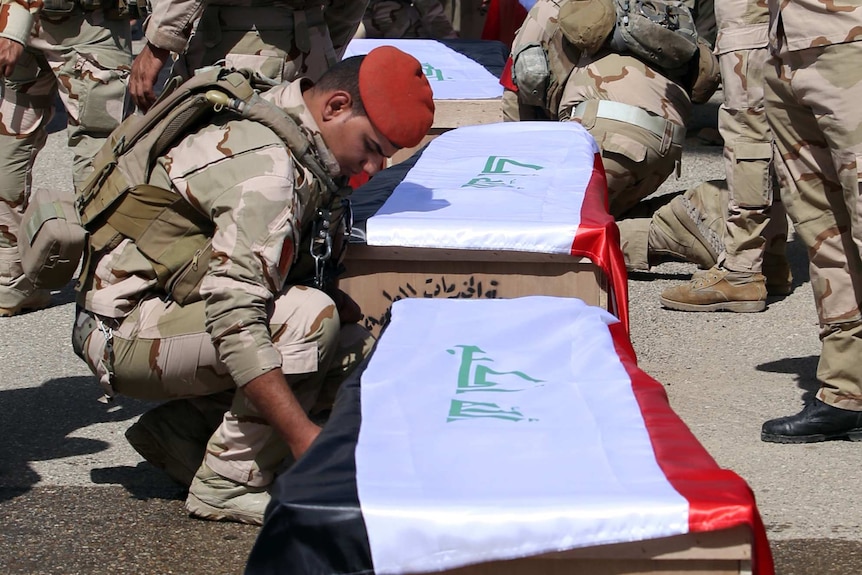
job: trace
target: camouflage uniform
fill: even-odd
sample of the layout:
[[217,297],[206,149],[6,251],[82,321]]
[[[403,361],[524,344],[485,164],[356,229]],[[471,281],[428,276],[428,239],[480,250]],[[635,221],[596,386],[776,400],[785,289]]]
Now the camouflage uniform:
[[300,76],[316,79],[333,64],[340,60],[358,27],[365,9],[366,1],[330,0],[318,3],[283,0],[216,0],[209,2],[202,0],[157,0],[152,5],[153,12],[148,21],[145,32],[148,41],[155,46],[180,54],[173,70],[186,79],[197,69],[225,59],[227,66],[251,68],[278,82],[292,80]]
[[811,281],[821,328],[822,349],[817,374],[822,386],[816,396],[827,405],[857,412],[862,410],[862,373],[858,363],[862,353],[862,314],[859,309],[862,298],[862,229],[860,207],[862,172],[862,133],[858,130],[862,117],[858,102],[862,99],[862,10],[858,2],[841,1],[825,4],[816,0],[797,0],[790,3],[770,0],[770,46],[773,56],[765,72],[767,118],[777,147],[776,166],[786,209],[809,253]]
[[0,309],[14,310],[33,293],[32,285],[23,275],[17,248],[20,220],[29,195],[34,161],[47,139],[46,127],[53,114],[55,97],[59,94],[68,114],[68,143],[73,155],[73,181],[76,189],[88,173],[87,164],[109,134],[122,120],[126,112],[126,87],[132,59],[129,19],[102,9],[85,10],[70,2],[71,11],[60,14],[45,7],[52,3],[32,0],[0,0],[0,36],[23,44],[25,48],[10,77],[3,78],[3,93],[0,105],[0,260]]
[[[681,157],[681,146],[685,133],[684,122],[691,109],[690,98],[679,82],[666,76],[634,56],[615,53],[602,49],[593,56],[584,55],[577,60],[567,77],[557,79],[561,87],[548,89],[553,99],[542,110],[536,110],[518,103],[510,92],[503,101],[504,117],[508,120],[526,120],[542,118],[579,121],[588,129],[602,150],[602,157],[608,180],[610,213],[619,218],[653,192],[674,170]],[[546,45],[553,41],[555,22],[560,7],[553,0],[540,0],[530,11],[514,42],[515,48],[535,42]],[[604,113],[606,106],[608,110],[619,110],[635,119],[628,121],[612,118],[613,113]]]
[[783,254],[787,231],[785,212],[780,202],[774,203],[772,149],[772,138],[763,109],[763,71],[768,55],[768,9],[758,0],[728,0],[718,3],[716,10],[719,32],[716,44],[721,70],[724,101],[719,109],[718,128],[724,140],[725,169],[730,198],[724,254],[722,266],[733,271],[759,273],[762,269],[764,248],[768,247],[778,254]]
[[438,0],[417,0],[413,1],[401,0],[371,0],[363,18],[364,36],[368,38],[385,38],[389,39],[410,38],[430,38],[437,39],[456,38],[457,34],[447,16],[442,3]]
[[[289,272],[310,257],[304,250],[298,254],[301,234],[299,197],[307,197],[318,183],[311,171],[297,163],[276,133],[253,121],[220,118],[183,139],[156,161],[149,183],[176,192],[210,218],[215,227],[212,239],[213,255],[200,289],[203,301],[179,306],[157,288],[152,265],[128,238],[89,267],[93,275],[83,279],[79,295],[80,309],[73,332],[76,349],[108,392],[150,399],[171,399],[212,394],[237,387],[232,406],[210,440],[203,463],[219,475],[243,485],[261,487],[269,483],[278,464],[289,454],[287,447],[250,403],[242,390],[247,382],[272,370],[281,369],[306,412],[327,407],[320,404],[370,350],[371,336],[356,324],[340,329],[339,314],[332,299],[320,290],[286,283]],[[271,89],[263,96],[289,112],[305,132],[323,163],[334,177],[339,173],[338,163],[320,138],[319,130],[304,103],[299,81]]]

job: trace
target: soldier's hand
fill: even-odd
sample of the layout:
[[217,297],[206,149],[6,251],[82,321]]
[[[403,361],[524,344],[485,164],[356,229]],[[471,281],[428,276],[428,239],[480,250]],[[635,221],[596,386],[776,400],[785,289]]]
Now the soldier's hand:
[[24,46],[16,41],[6,38],[0,38],[0,75],[5,78],[11,76],[18,61],[24,50]]
[[170,55],[169,51],[147,43],[133,62],[129,83],[130,94],[133,101],[140,110],[147,111],[155,101],[156,97],[154,86],[161,70]]

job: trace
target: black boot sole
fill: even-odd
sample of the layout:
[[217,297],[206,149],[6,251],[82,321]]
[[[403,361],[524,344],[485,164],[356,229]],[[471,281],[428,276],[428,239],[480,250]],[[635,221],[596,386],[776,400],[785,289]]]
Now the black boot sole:
[[801,444],[814,443],[835,440],[846,439],[853,442],[862,442],[862,428],[856,428],[856,429],[829,434],[818,434],[794,436],[763,433],[761,435],[761,440],[765,442],[788,444]]

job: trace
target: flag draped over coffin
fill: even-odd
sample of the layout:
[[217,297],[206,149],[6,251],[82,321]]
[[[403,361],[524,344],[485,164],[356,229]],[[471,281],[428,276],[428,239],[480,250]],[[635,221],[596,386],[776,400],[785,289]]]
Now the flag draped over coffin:
[[753,573],[771,575],[772,565],[768,542],[750,489],[739,476],[718,466],[669,406],[663,387],[638,368],[627,335],[617,317],[574,298],[536,296],[503,300],[404,299],[393,304],[392,317],[364,371],[341,390],[331,420],[304,458],[278,479],[266,521],[249,560],[247,574],[289,572],[336,575],[429,573],[484,562],[512,559],[605,544],[630,542],[748,525],[754,534]]
[[434,139],[380,209],[366,222],[366,241],[368,245],[476,250],[504,250],[585,256],[603,270],[611,286],[611,308],[628,327],[626,271],[619,247],[619,233],[613,219],[607,212],[607,187],[598,147],[592,137],[580,124],[572,122],[517,122],[462,127],[445,133]]

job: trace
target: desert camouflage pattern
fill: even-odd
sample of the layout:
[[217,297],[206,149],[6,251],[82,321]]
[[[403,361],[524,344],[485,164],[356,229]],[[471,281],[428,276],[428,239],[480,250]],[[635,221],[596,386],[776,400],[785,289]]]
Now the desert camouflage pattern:
[[[549,87],[549,103],[544,109],[524,105],[513,91],[505,91],[502,100],[503,118],[508,121],[546,119],[570,120],[575,106],[587,102],[585,113],[576,119],[589,131],[600,147],[608,184],[609,212],[618,220],[634,216],[630,212],[645,198],[651,194],[678,168],[682,152],[681,144],[673,142],[669,135],[675,126],[683,126],[691,108],[690,98],[683,86],[635,57],[601,49],[593,55],[583,54],[573,60],[571,70],[563,78],[560,72],[551,80],[562,84],[558,96],[554,97],[555,89]],[[513,44],[513,50],[533,42],[547,48],[556,36],[556,18],[559,12],[559,3],[553,0],[539,0],[530,11]],[[597,116],[597,107],[600,100],[614,101],[637,108],[665,121],[665,129],[659,134],[635,124]],[[645,259],[648,225],[627,227],[638,237],[622,238],[623,244],[642,245]],[[562,62],[551,63],[552,72],[564,67]]]
[[[253,378],[281,365],[281,355],[272,345],[267,322],[267,306],[284,287],[287,276],[299,257],[311,257],[298,251],[304,206],[296,199],[315,195],[311,190],[320,184],[309,170],[297,163],[279,137],[261,124],[224,115],[192,134],[188,135],[156,161],[149,183],[176,192],[211,219],[216,229],[212,239],[213,255],[199,291],[207,304],[207,327],[235,383],[241,386]],[[104,317],[122,318],[130,314],[143,299],[165,296],[156,287],[152,266],[128,238],[94,264],[92,288],[82,288],[79,299],[85,309]],[[268,90],[263,96],[288,112],[312,142],[322,162],[333,176],[340,174],[338,164],[320,137],[318,128],[303,101],[299,81]]]
[[30,190],[33,164],[47,137],[46,127],[53,116],[55,98],[59,94],[68,116],[68,143],[73,155],[73,182],[76,189],[88,174],[88,163],[110,133],[123,119],[128,110],[126,88],[132,60],[129,21],[108,19],[101,10],[85,11],[78,9],[59,19],[47,18],[39,13],[42,2],[11,2],[3,0],[0,4],[0,36],[22,42],[18,27],[22,20],[30,24],[23,38],[25,49],[11,76],[2,79],[3,89],[0,105],[0,307],[13,308],[32,292],[32,285],[23,275],[17,248],[20,222]]
[[[113,374],[108,392],[144,399],[163,400],[203,396],[237,388],[205,328],[206,305],[203,301],[184,306],[149,297],[113,330]],[[302,407],[311,415],[330,409],[337,388],[370,352],[375,339],[364,329],[355,324],[339,327],[339,316],[333,301],[320,290],[294,285],[275,298],[269,316],[272,343],[281,355],[281,369]],[[275,471],[290,453],[286,445],[265,421],[239,388],[234,395],[232,404],[208,443],[205,461],[216,472],[235,481],[252,486],[265,486],[271,482]],[[106,367],[110,359],[103,334],[97,328],[84,338],[82,357],[101,381],[107,381]],[[82,330],[91,313],[80,311],[75,329]]]
[[[563,90],[559,113],[562,118],[580,102],[597,103],[601,100],[609,100],[637,107],[672,124],[682,126],[691,109],[690,99],[682,86],[636,58],[604,51],[581,59],[569,77]],[[608,181],[610,212],[617,219],[622,218],[644,198],[653,193],[676,168],[681,158],[682,145],[672,143],[670,139],[634,124],[605,118],[596,118],[588,112],[593,108],[588,105],[586,115],[579,120],[592,134],[602,151],[602,158]]]
[[[213,219],[213,254],[200,290],[204,300],[181,307],[156,289],[153,268],[129,239],[98,260],[92,289],[81,294],[83,306],[73,334],[83,357],[109,395],[116,393],[148,399],[168,399],[204,395],[239,387],[232,408],[213,437],[206,462],[220,474],[243,483],[262,486],[272,480],[273,462],[284,457],[286,447],[264,447],[280,442],[241,392],[250,379],[281,368],[306,411],[325,409],[338,385],[371,348],[370,334],[357,326],[341,331],[338,311],[329,296],[314,288],[285,285],[289,271],[309,255],[299,252],[303,207],[297,198],[309,196],[303,189],[318,184],[311,172],[297,163],[278,136],[260,124],[245,120],[221,119],[187,136],[158,160],[150,183],[174,191]],[[263,96],[288,112],[294,118],[333,177],[339,174],[338,164],[320,137],[319,130],[303,101],[300,81],[270,89]],[[103,332],[111,332],[111,348]]]
[[[859,253],[862,242],[862,208],[859,203],[862,191],[862,133],[858,128],[862,120],[862,68],[858,64],[862,59],[862,6],[857,2],[838,1],[826,4],[810,0],[789,2],[770,2],[770,44],[774,58],[766,68],[766,111],[777,149],[776,165],[785,206],[799,236],[808,249],[811,281],[821,329],[822,350],[817,373],[822,386],[817,396],[829,405],[850,410],[862,410],[862,372],[859,368],[859,359],[862,355],[862,258]],[[779,19],[787,36],[780,33]]]
[[210,2],[199,0],[155,0],[150,6],[152,13],[145,30],[148,41],[157,46],[181,54],[174,67],[174,72],[187,79],[196,69],[224,60],[227,66],[250,68],[277,82],[293,80],[301,76],[316,80],[333,64],[341,59],[361,21],[367,2],[363,0],[329,0],[319,3],[284,0],[217,0]]
[[715,11],[719,29],[716,46],[721,71],[724,100],[719,108],[718,128],[724,140],[725,171],[730,195],[724,253],[719,261],[724,267],[733,271],[758,273],[762,272],[764,251],[783,256],[787,235],[787,226],[784,208],[777,195],[772,157],[772,135],[766,120],[763,99],[763,71],[769,57],[768,42],[769,15],[765,0],[725,0],[716,6]]
[[393,39],[408,38],[450,39],[458,36],[444,9],[443,4],[438,0],[416,0],[412,2],[397,0],[370,0],[362,21],[365,32],[365,37]]

